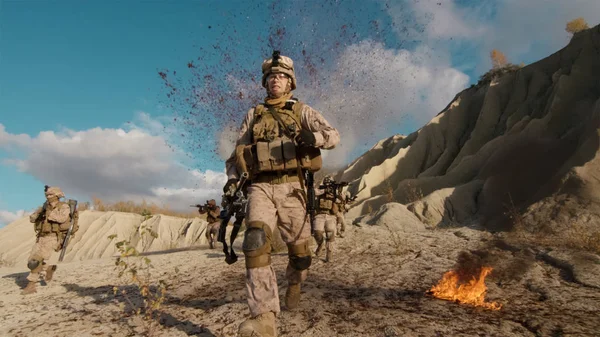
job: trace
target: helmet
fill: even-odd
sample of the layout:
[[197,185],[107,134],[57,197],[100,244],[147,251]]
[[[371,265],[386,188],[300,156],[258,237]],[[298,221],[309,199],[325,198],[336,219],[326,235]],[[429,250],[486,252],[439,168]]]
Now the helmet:
[[323,184],[325,185],[332,184],[333,182],[333,178],[332,180],[331,176],[325,176],[323,180]]
[[54,196],[58,197],[59,199],[66,196],[64,194],[59,187],[47,187],[49,188],[45,189],[45,194],[47,198]]
[[216,206],[216,202],[215,199],[210,199],[212,200],[208,200],[207,203],[210,207],[214,207]]
[[279,51],[273,51],[273,55],[272,58],[264,60],[262,64],[262,86],[266,88],[266,80],[269,74],[274,73],[283,73],[289,76],[291,80],[291,90],[296,89],[296,80],[293,63],[292,59],[286,56],[282,56]]

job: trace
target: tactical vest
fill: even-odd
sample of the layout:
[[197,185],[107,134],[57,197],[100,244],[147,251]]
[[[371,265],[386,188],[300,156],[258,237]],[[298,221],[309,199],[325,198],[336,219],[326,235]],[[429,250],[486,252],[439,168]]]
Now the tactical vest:
[[78,231],[78,216],[79,214],[76,208],[74,212],[70,217],[67,222],[61,224],[55,223],[51,223],[48,219],[48,217],[53,210],[62,206],[63,205],[67,205],[69,204],[59,201],[55,207],[48,205],[46,206],[45,213],[43,219],[34,223],[34,229],[36,233],[41,236],[49,235],[47,234],[51,233],[55,233],[59,235],[59,239],[63,236],[64,232],[67,232],[71,224],[71,221],[73,221],[72,236]]
[[207,222],[210,223],[208,224],[213,223],[219,220],[218,217],[220,212],[220,208],[218,207],[213,208],[209,208],[207,204]]
[[333,193],[329,193],[328,191],[325,191],[325,193],[317,197],[318,199],[318,208],[317,213],[322,214],[333,214],[337,213],[337,208],[338,208],[334,200],[335,197]]
[[288,103],[284,108],[274,109],[281,119],[281,123],[274,117],[270,109],[261,104],[256,106],[254,110],[254,117],[250,128],[252,144],[236,148],[236,160],[239,172],[249,172],[252,177],[264,172],[277,172],[286,171],[291,173],[299,168],[316,172],[321,168],[322,164],[320,149],[312,147],[297,147],[294,143],[293,138],[301,129],[301,118],[304,105],[298,101],[293,104]]

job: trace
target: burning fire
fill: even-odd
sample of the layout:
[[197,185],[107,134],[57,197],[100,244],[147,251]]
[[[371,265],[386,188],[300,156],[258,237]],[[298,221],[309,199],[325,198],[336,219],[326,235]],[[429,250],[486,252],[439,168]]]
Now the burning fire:
[[502,306],[494,302],[485,302],[485,294],[487,290],[485,283],[486,276],[494,269],[490,267],[482,267],[479,278],[473,277],[468,284],[463,284],[457,285],[459,280],[459,276],[457,272],[453,270],[445,273],[439,283],[431,288],[430,293],[434,296],[441,299],[460,302],[461,303],[484,307],[488,309],[497,310]]

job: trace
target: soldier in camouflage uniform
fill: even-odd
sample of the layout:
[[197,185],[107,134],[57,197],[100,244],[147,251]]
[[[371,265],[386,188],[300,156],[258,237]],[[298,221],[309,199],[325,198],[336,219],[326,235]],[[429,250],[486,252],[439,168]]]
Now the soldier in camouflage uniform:
[[337,208],[337,212],[335,213],[337,225],[338,230],[337,233],[340,238],[344,238],[345,228],[345,214],[348,209],[348,204],[350,203],[350,199],[351,195],[348,191],[344,192],[342,187],[340,186],[338,190],[338,196],[336,202]]
[[290,58],[274,52],[273,57],[264,61],[262,65],[262,84],[268,90],[265,102],[249,110],[242,123],[235,151],[225,165],[229,179],[223,190],[227,191],[236,184],[242,172],[249,172],[252,184],[248,187],[247,224],[243,245],[246,262],[246,287],[251,318],[242,323],[239,328],[239,337],[259,336],[266,337],[276,336],[275,316],[279,313],[280,307],[277,281],[271,263],[272,233],[277,226],[288,248],[289,259],[286,275],[288,285],[284,302],[288,310],[296,308],[300,300],[301,285],[307,277],[311,259],[309,244],[311,236],[310,221],[306,211],[306,189],[304,175],[306,171],[314,172],[321,167],[320,149],[332,149],[339,141],[339,133],[323,117],[319,112],[293,98],[291,91],[297,88],[293,62]]
[[324,178],[322,186],[316,191],[317,203],[317,214],[315,217],[314,237],[317,244],[317,248],[314,255],[318,258],[323,248],[323,244],[325,243],[326,249],[326,262],[332,261],[336,231],[336,217],[339,212],[338,207],[334,182],[329,176]]
[[199,214],[207,214],[207,220],[208,224],[205,232],[206,238],[209,243],[210,249],[214,249],[218,234],[220,225],[220,218],[219,220],[220,212],[220,207],[216,203],[215,199],[207,200],[207,203],[203,207],[199,207]]
[[27,277],[28,283],[21,294],[26,295],[36,292],[36,285],[40,278],[40,273],[45,273],[45,281],[47,282],[53,279],[53,274],[57,267],[56,265],[47,265],[45,261],[50,259],[53,251],[57,252],[61,250],[65,233],[68,229],[70,225],[70,209],[68,204],[58,200],[64,196],[63,192],[57,187],[47,187],[45,191],[46,201],[43,206],[38,208],[35,212],[30,215],[30,221],[34,224],[34,228],[37,238],[29,257],[27,265],[31,272]]

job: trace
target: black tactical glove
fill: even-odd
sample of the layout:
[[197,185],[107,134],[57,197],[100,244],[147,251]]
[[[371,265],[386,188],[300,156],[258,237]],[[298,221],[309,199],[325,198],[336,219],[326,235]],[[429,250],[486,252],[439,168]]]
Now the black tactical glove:
[[238,179],[234,178],[230,178],[226,183],[223,188],[223,192],[226,193],[232,188],[230,187],[237,185]]
[[295,141],[296,141],[298,145],[305,146],[314,147],[316,143],[316,139],[314,135],[311,131],[305,129],[301,129],[297,136],[295,137]]

